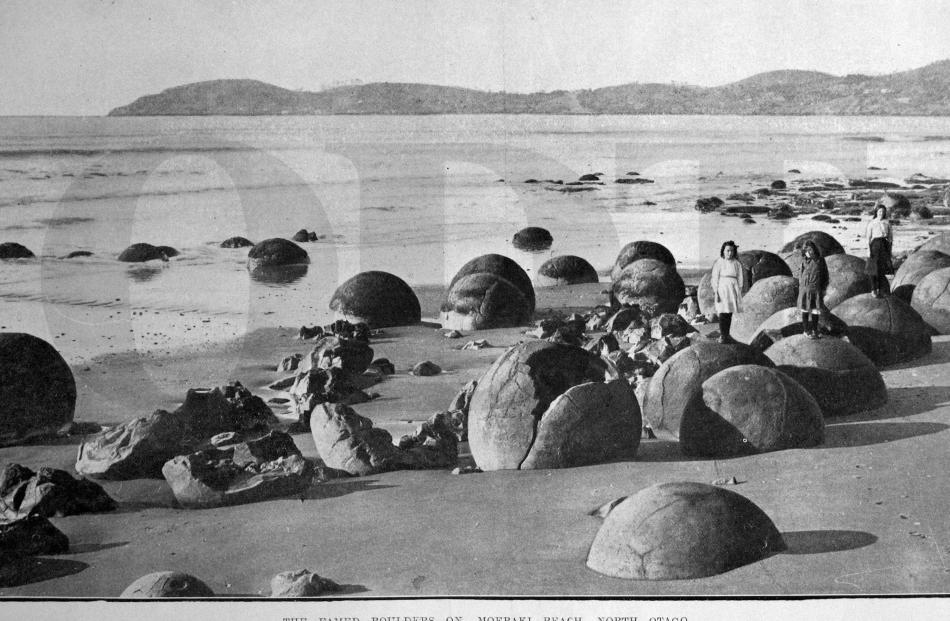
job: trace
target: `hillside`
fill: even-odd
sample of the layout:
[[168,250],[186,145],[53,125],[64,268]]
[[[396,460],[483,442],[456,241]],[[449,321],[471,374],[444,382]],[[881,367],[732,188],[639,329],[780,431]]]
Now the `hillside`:
[[335,88],[317,92],[293,91],[254,80],[215,80],[174,87],[111,110],[109,116],[213,115],[424,114],[483,114],[508,113],[559,114],[722,114],[771,115],[950,115],[950,59],[913,70],[879,76],[851,75],[840,77],[813,71],[782,70],[763,73],[719,87],[637,83],[594,89],[519,94],[411,83],[376,83]]

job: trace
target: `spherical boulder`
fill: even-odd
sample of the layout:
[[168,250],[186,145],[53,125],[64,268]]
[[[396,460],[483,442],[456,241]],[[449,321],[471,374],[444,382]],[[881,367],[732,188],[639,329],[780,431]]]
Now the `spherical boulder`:
[[535,306],[535,292],[530,278],[527,274],[514,260],[499,254],[486,254],[471,259],[460,268],[449,284],[449,290],[460,279],[468,275],[485,272],[497,275],[508,281],[521,291],[528,301],[530,308],[530,314],[534,314]]
[[0,244],[0,259],[10,259],[33,258],[35,257],[34,253],[24,246],[15,242],[5,242]]
[[170,246],[164,245],[156,247],[161,257],[165,259],[177,256],[181,253],[178,250]]
[[805,388],[780,371],[760,365],[740,365],[728,368],[712,376],[702,384],[701,390],[694,393],[684,412],[679,435],[680,448],[685,455],[712,458],[721,458],[794,448],[810,447],[820,444],[824,437],[824,424],[821,410],[817,402]]
[[932,348],[931,337],[933,330],[910,305],[892,295],[876,298],[868,293],[849,298],[831,310],[848,325],[848,339],[878,366],[887,366],[914,359],[930,353]]
[[231,237],[221,242],[219,247],[224,248],[237,248],[250,247],[254,246],[254,243],[244,237],[238,236]]
[[512,243],[518,249],[529,251],[539,251],[549,249],[553,242],[553,238],[550,232],[546,229],[539,227],[527,227],[520,230],[513,236]]
[[329,302],[330,309],[336,312],[336,317],[355,323],[365,323],[374,328],[417,324],[421,319],[421,308],[417,296],[407,283],[395,275],[381,271],[366,271],[353,276],[338,287]]
[[825,258],[829,274],[829,284],[824,299],[824,304],[829,308],[833,308],[848,298],[872,291],[872,284],[865,271],[867,259],[844,253],[838,253]]
[[532,315],[532,305],[520,289],[503,277],[489,273],[481,272],[462,277],[451,286],[441,307],[440,320],[444,329],[454,329],[463,331],[518,326],[529,322]]
[[816,400],[824,417],[840,416],[873,409],[881,406],[887,402],[887,390],[880,372],[871,360],[852,344],[841,339],[831,338],[815,340],[800,334],[781,340],[764,352],[778,369],[802,385]]
[[940,234],[939,234],[925,242],[916,249],[915,252],[926,251],[937,251],[950,256],[950,232],[945,232]]
[[146,243],[137,243],[129,246],[118,255],[118,260],[124,262],[142,262],[162,259],[163,257],[167,258],[159,247]]
[[205,583],[193,576],[182,572],[166,571],[161,571],[146,575],[136,580],[125,589],[119,597],[125,599],[156,598],[188,598],[213,597],[214,593]]
[[838,241],[831,235],[822,231],[809,231],[798,236],[793,240],[784,245],[779,251],[778,254],[787,261],[787,255],[794,253],[800,253],[801,249],[806,241],[811,241],[815,243],[819,250],[822,256],[826,258],[835,254],[845,253],[844,249]]
[[712,341],[701,341],[668,358],[659,368],[648,383],[643,399],[643,415],[645,420],[658,436],[673,439],[679,439],[681,423],[685,409],[693,394],[701,389],[702,383],[717,373],[730,367],[745,364],[757,364],[769,367],[774,365],[769,359],[746,345],[740,343],[722,344]]
[[762,323],[777,311],[790,307],[794,307],[797,303],[799,284],[798,279],[790,276],[773,276],[758,281],[746,292],[741,301],[742,312],[734,313],[731,332],[731,336],[744,343],[749,343]]
[[[765,351],[774,343],[785,338],[804,333],[804,325],[802,321],[802,313],[796,307],[790,307],[778,311],[761,323],[748,345],[759,351]],[[847,336],[848,327],[842,320],[830,312],[823,312],[819,317],[819,333],[835,338],[841,338]]]
[[592,265],[583,258],[572,255],[560,255],[547,260],[541,266],[538,271],[537,282],[539,286],[569,285],[585,283],[595,283],[599,281],[598,274]]
[[617,504],[607,515],[591,546],[586,565],[597,572],[619,578],[650,580],[694,579],[720,574],[763,559],[786,549],[786,544],[772,520],[755,504],[735,492],[711,485],[691,482],[677,482],[655,485],[643,490]]
[[640,259],[647,258],[653,259],[675,267],[676,262],[672,253],[663,245],[656,242],[644,240],[638,240],[627,244],[619,252],[611,272],[611,279],[616,280],[624,268],[628,265]]
[[914,290],[911,301],[912,308],[918,312],[924,320],[940,334],[950,334],[950,266],[932,271],[924,277],[917,285]]
[[[511,347],[493,363],[478,382],[469,405],[468,435],[471,453],[478,467],[484,470],[519,469],[528,456],[536,442],[539,422],[555,401],[575,386],[595,382],[603,383],[610,373],[607,363],[598,356],[578,347],[542,341],[531,341]],[[570,420],[574,415],[565,408],[564,419]],[[579,401],[574,405],[585,411],[589,409]]]
[[62,427],[73,420],[77,395],[75,382],[71,369],[59,353],[47,342],[30,334],[20,333],[0,333],[0,446],[18,444],[30,439],[52,436]]
[[739,253],[738,258],[747,271],[748,281],[750,285],[759,280],[773,276],[791,276],[793,275],[789,267],[782,258],[775,254],[764,250],[753,249],[755,250],[744,251]]
[[270,238],[255,244],[248,253],[248,260],[247,267],[251,270],[262,268],[309,264],[309,256],[305,250],[293,242],[282,238]]
[[621,305],[628,306],[637,305],[648,314],[657,315],[664,313],[676,313],[685,295],[685,285],[675,266],[654,259],[644,258],[633,262],[625,267],[612,285],[612,294]]
[[909,255],[896,271],[891,286],[893,294],[906,302],[910,303],[915,287],[925,276],[934,271],[943,268],[950,267],[950,255],[936,250],[919,250]]

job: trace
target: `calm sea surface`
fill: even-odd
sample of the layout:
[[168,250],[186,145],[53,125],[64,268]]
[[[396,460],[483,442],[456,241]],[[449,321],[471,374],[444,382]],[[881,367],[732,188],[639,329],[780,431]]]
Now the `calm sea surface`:
[[[735,219],[699,214],[692,209],[697,198],[753,189],[776,179],[877,177],[901,179],[913,173],[950,177],[950,118],[602,116],[335,116],[331,117],[0,118],[0,241],[22,242],[41,258],[0,264],[0,321],[6,330],[26,330],[52,339],[70,360],[133,347],[146,352],[230,337],[259,326],[313,324],[329,320],[326,304],[337,284],[361,270],[382,269],[396,274],[415,286],[443,285],[468,258],[491,251],[510,255],[533,274],[543,261],[556,254],[580,254],[600,269],[608,269],[622,243],[649,238],[668,245],[683,267],[706,266],[713,260],[723,239],[733,238],[744,248],[775,249],[785,241],[819,225],[809,220],[738,227]],[[246,250],[220,249],[217,242],[237,234],[257,241],[271,237],[290,237],[301,228],[318,232],[321,240],[303,245],[313,261],[306,274],[290,282],[262,282],[250,278],[245,267]],[[135,241],[176,247],[182,254],[165,264],[125,265],[114,260],[121,250]],[[510,246],[512,234],[527,225],[547,227],[556,239],[550,252],[525,254]],[[586,192],[564,193],[544,179],[570,181],[599,171],[606,183]],[[832,231],[848,248],[861,252],[856,230]],[[634,171],[653,184],[623,185],[613,181]],[[77,249],[92,251],[92,257],[66,260],[57,258]]]

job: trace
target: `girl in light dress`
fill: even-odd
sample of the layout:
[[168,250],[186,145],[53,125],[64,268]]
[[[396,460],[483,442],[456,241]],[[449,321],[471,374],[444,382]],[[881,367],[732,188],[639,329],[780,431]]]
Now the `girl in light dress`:
[[875,217],[867,224],[866,235],[869,246],[869,258],[866,265],[866,272],[871,280],[873,296],[878,298],[882,297],[888,292],[888,284],[886,275],[893,272],[891,253],[893,238],[892,228],[888,219],[886,206],[878,205],[875,210]]
[[711,283],[715,296],[715,306],[719,319],[720,334],[719,343],[729,343],[734,342],[730,334],[733,313],[741,312],[741,298],[748,288],[744,265],[738,260],[738,249],[734,241],[730,240],[721,244],[720,257],[713,265],[711,276]]

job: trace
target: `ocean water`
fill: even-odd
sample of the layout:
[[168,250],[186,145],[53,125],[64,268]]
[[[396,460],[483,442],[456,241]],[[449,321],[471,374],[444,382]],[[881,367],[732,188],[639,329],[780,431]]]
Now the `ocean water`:
[[[513,116],[414,116],[91,118],[0,118],[0,241],[16,241],[29,247],[39,259],[0,263],[0,329],[28,331],[51,340],[73,362],[101,353],[134,349],[148,354],[234,337],[256,327],[324,323],[331,318],[326,304],[337,285],[361,270],[380,269],[396,274],[415,286],[441,287],[470,257],[489,252],[506,253],[532,273],[551,255],[582,255],[600,270],[608,270],[620,246],[635,239],[652,239],[668,246],[684,268],[710,265],[724,239],[735,239],[742,248],[774,249],[803,231],[826,226],[848,248],[862,253],[859,225],[837,229],[807,220],[739,226],[735,219],[700,214],[692,208],[697,198],[750,190],[778,179],[904,178],[913,173],[950,177],[950,118]],[[319,233],[319,241],[303,244],[312,259],[306,273],[283,283],[251,279],[245,267],[246,249],[220,249],[219,241],[238,234],[256,241],[271,237],[290,237],[301,227]],[[182,253],[168,262],[131,265],[114,260],[124,247],[136,242],[174,246]],[[527,254],[510,246],[512,234],[526,225],[547,227],[556,240],[548,252]],[[571,181],[594,171],[603,173],[604,184],[586,192],[564,193],[559,185],[525,183],[527,179]],[[655,182],[625,186],[612,182],[632,171]],[[73,250],[90,250],[91,258],[59,259]]]

